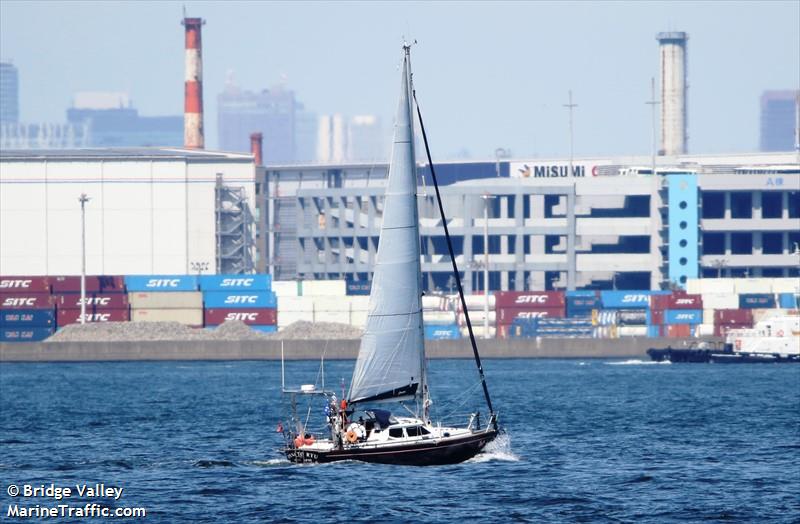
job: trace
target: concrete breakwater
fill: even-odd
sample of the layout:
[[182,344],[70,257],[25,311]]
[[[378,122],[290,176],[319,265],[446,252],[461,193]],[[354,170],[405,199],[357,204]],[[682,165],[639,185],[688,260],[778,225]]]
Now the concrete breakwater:
[[[213,341],[199,340],[195,341],[124,341],[100,342],[0,343],[0,362],[76,362],[99,361],[182,361],[205,360],[280,360],[282,346],[286,360],[317,360],[323,355],[329,360],[356,358],[360,340],[251,340]],[[687,347],[702,341],[716,342],[720,339],[632,338],[621,339],[540,339],[480,340],[478,344],[481,358],[647,358],[646,350],[651,347]],[[441,340],[425,342],[428,358],[473,358],[472,348],[467,340]]]

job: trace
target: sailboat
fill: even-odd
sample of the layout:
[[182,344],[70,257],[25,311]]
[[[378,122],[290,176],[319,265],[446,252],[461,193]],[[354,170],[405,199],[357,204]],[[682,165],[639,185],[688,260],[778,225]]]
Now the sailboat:
[[[371,289],[367,322],[348,393],[341,399],[323,386],[319,391],[315,385],[305,385],[295,390],[283,389],[291,398],[293,424],[283,430],[285,441],[284,453],[294,463],[321,463],[346,460],[405,465],[435,465],[459,463],[474,456],[496,437],[499,430],[469,319],[429,149],[418,104],[417,110],[452,262],[454,274],[467,320],[475,358],[488,409],[488,416],[481,417],[479,412],[470,414],[461,426],[448,426],[431,420],[423,331],[419,224],[417,202],[417,185],[414,140],[414,94],[410,62],[410,45],[404,45],[401,90],[395,125],[392,153],[385,195],[383,218]],[[297,399],[304,395],[322,395],[327,424],[322,439],[312,433],[297,415]],[[402,407],[402,414],[393,414],[386,406]]]

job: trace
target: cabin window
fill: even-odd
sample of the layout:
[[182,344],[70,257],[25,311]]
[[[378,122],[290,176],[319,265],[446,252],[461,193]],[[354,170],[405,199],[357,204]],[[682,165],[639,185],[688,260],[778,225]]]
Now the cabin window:
[[421,436],[429,434],[429,431],[425,428],[421,426],[417,426],[413,427],[407,427],[406,430],[408,436],[411,437]]
[[389,433],[389,437],[392,438],[402,438],[403,436],[403,429],[401,428],[390,428]]

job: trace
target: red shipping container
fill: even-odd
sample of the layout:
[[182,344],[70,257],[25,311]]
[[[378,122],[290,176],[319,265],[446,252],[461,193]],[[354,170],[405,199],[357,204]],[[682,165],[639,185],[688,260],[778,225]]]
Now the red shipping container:
[[689,324],[673,324],[671,325],[664,326],[666,329],[666,336],[670,338],[687,338],[692,336],[692,326]]
[[[112,309],[93,311],[89,308],[86,309],[86,322],[121,322],[130,320],[129,309]],[[59,309],[57,313],[57,325],[60,327],[71,324],[80,323],[81,313],[81,309]]]
[[714,325],[728,325],[735,324],[752,326],[753,320],[752,310],[748,309],[731,309],[727,310],[716,310],[714,316]]
[[[104,294],[90,293],[86,295],[86,303],[87,309],[101,310],[108,309],[124,309],[129,307],[128,296],[126,293],[108,293]],[[59,309],[81,309],[81,297],[80,293],[70,293],[68,294],[54,295],[54,302]]]
[[[86,276],[86,291],[92,293],[103,292],[101,293],[125,292],[124,278],[120,276]],[[61,276],[51,278],[52,291],[54,294],[67,293],[80,293],[81,289],[81,276]]]
[[664,313],[663,309],[651,309],[650,314],[650,325],[664,325]]
[[212,308],[204,310],[204,324],[207,326],[219,325],[227,321],[239,320],[248,325],[277,325],[277,310],[274,308],[253,308],[249,309],[233,308]]
[[565,318],[565,308],[529,308],[500,308],[496,310],[496,323],[499,325],[509,325],[517,318],[523,319],[544,318]]
[[50,282],[48,277],[32,276],[0,276],[0,292],[19,293],[50,293],[51,289]]
[[650,295],[650,308],[652,312],[656,310],[661,311],[665,309],[670,309],[669,303],[669,299],[672,295]]
[[49,293],[0,293],[0,309],[51,309],[54,305],[53,299]]
[[496,338],[502,339],[506,339],[510,338],[509,334],[511,327],[510,325],[498,325],[496,329]]
[[565,296],[563,292],[557,291],[527,291],[521,292],[511,291],[495,293],[496,299],[496,308],[525,308],[529,309],[542,308],[563,308],[565,305]]
[[665,295],[668,303],[668,307],[662,309],[691,309],[696,310],[703,309],[702,296],[697,294],[673,294],[669,295]]

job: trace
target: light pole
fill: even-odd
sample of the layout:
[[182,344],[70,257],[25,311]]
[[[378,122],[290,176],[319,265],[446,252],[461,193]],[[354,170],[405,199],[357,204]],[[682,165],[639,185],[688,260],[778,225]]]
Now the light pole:
[[568,103],[562,105],[569,110],[569,171],[568,176],[573,177],[573,109],[578,105],[573,103],[572,95],[572,91],[570,89],[568,92]]
[[509,150],[504,148],[500,147],[495,149],[495,156],[496,164],[495,162],[496,177],[500,177],[500,158],[508,158],[511,154]]
[[483,263],[484,269],[484,338],[489,340],[489,257],[488,234],[488,200],[495,197],[486,193],[480,196],[484,201],[484,261]]
[[85,325],[86,319],[86,273],[85,232],[85,205],[90,199],[84,192],[79,196],[79,200],[81,207],[81,314],[80,323]]

